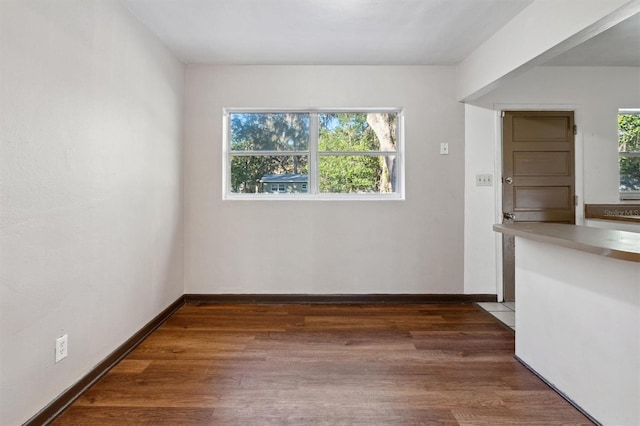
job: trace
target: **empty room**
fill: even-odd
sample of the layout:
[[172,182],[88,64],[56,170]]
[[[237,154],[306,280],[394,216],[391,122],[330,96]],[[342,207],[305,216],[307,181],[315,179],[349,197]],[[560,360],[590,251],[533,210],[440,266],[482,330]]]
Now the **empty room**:
[[253,424],[640,425],[640,0],[0,0],[0,425]]

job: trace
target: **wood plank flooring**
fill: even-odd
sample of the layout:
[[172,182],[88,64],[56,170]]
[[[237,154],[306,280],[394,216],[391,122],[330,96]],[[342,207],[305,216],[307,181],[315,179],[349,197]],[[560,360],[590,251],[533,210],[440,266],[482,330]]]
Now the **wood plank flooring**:
[[548,425],[591,424],[586,418],[514,359],[514,335],[479,308],[471,304],[421,305],[186,305],[55,420],[54,425],[302,425],[306,424],[361,425]]

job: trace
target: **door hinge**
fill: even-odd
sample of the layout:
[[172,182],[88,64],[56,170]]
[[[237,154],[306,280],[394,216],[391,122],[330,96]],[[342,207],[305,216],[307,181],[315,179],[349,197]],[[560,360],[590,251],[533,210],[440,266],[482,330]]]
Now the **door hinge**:
[[505,111],[501,111],[501,117],[504,118],[505,116]]
[[577,195],[574,195],[574,205],[577,206],[578,206],[579,203],[579,199]]
[[577,125],[574,125],[573,128],[573,134],[574,136],[577,135]]

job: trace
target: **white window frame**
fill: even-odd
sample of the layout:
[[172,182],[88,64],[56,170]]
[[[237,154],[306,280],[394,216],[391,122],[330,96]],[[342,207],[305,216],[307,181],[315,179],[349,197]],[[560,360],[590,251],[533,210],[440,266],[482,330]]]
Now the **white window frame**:
[[[640,200],[640,191],[619,191],[619,196],[620,200]],[[631,114],[640,115],[640,109],[636,108],[622,108],[618,110],[618,114],[616,117],[621,114]],[[618,152],[618,164],[621,157],[631,158],[634,157],[640,157],[640,151],[634,151],[630,152]],[[618,165],[618,184],[620,181],[620,170]]]
[[[222,195],[223,200],[405,200],[404,122],[404,113],[402,108],[394,107],[384,107],[382,108],[325,108],[303,109],[279,108],[224,108],[223,112]],[[309,179],[306,192],[264,193],[231,193],[231,160],[230,116],[234,113],[301,113],[310,115],[309,134],[309,151],[296,151],[278,152],[277,155],[308,155]],[[397,115],[396,136],[396,151],[357,151],[323,152],[322,155],[359,156],[375,156],[396,155],[396,192],[392,193],[319,193],[318,166],[320,154],[318,150],[319,123],[318,116],[324,113],[393,113]],[[260,154],[270,154],[266,151]]]

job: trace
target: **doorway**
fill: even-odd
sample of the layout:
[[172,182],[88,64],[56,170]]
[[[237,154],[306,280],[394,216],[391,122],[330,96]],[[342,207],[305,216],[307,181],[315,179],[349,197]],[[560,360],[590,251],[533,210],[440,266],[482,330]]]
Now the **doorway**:
[[[502,160],[503,164],[502,177],[502,199],[503,223],[534,222],[575,223],[575,170],[574,115],[573,111],[505,111],[502,116]],[[515,251],[514,236],[503,236],[503,293],[505,301],[515,301]]]

